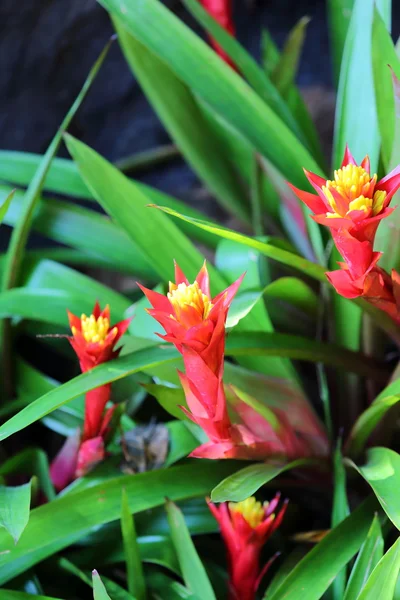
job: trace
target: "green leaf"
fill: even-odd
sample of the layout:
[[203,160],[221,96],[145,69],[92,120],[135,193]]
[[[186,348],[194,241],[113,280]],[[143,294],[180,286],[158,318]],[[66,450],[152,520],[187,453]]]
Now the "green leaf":
[[[157,214],[147,208],[148,198],[128,179],[97,153],[81,142],[68,135],[66,139],[68,149],[76,162],[85,181],[103,207],[110,215],[128,234],[145,254],[149,262],[161,277],[168,280],[172,278],[173,270],[173,261],[175,258],[189,279],[194,279],[198,272],[203,261],[202,255],[182,232],[169,220],[161,213]],[[225,283],[220,278],[215,270],[211,268],[210,273],[213,284],[223,289]]]
[[398,499],[398,491],[400,483],[400,456],[395,452],[387,448],[380,447],[370,448],[367,452],[367,463],[361,468],[348,459],[346,459],[347,464],[354,467],[367,482],[371,487],[385,512],[389,518],[398,529],[400,529],[400,507]]
[[0,439],[4,439],[42,418],[60,406],[92,389],[151,367],[161,363],[174,360],[178,354],[175,349],[164,346],[142,350],[98,366],[88,372],[84,373],[42,396],[27,406],[0,427]]
[[372,572],[365,586],[358,597],[358,600],[393,600],[395,590],[400,568],[400,539],[399,538],[381,559]]
[[103,575],[102,581],[106,589],[107,593],[111,595],[112,600],[136,600],[131,594],[118,584],[112,580],[104,576]]
[[182,388],[177,388],[154,384],[146,384],[146,389],[151,395],[155,397],[164,410],[177,419],[189,421],[189,419],[181,409],[180,406],[188,408],[183,390]]
[[[81,177],[75,164],[71,159],[54,158],[52,162],[43,186],[44,190],[79,198],[90,201],[94,201],[93,196]],[[21,152],[0,150],[0,179],[22,186],[27,186],[32,178],[42,159],[42,155]],[[155,203],[169,206],[178,211],[185,209],[186,213],[198,218],[201,217],[201,213],[193,208],[161,191],[135,180],[136,186]],[[200,232],[193,227],[184,223],[181,228],[186,234],[193,237],[207,246],[215,246],[215,238],[204,232]]]
[[[115,225],[106,217],[92,210],[57,199],[41,199],[32,222],[32,229],[51,239],[103,258],[114,269],[118,269],[152,281],[156,281],[156,275],[154,271],[149,265],[145,257],[124,231]],[[8,225],[16,226],[22,212],[24,193],[18,190],[4,221]],[[1,185],[0,192],[5,188]]]
[[384,21],[376,9],[374,13],[372,29],[372,59],[375,90],[379,129],[382,140],[382,158],[386,169],[390,169],[394,138],[396,117],[395,100],[391,70],[400,78],[400,61],[398,57],[390,34]]
[[[309,111],[297,86],[293,84],[290,88],[285,99],[298,124],[304,132],[307,137],[309,144],[313,148],[314,156],[321,157],[319,161],[324,166],[325,162],[315,125]],[[262,44],[263,62],[264,70],[269,77],[271,77],[281,59],[281,53],[268,31],[263,28],[262,35]]]
[[355,0],[328,0],[328,23],[330,32],[333,60],[333,68],[336,85],[337,86],[339,79],[343,52],[351,16]]
[[236,173],[225,150],[221,139],[205,117],[197,100],[191,91],[164,63],[124,29],[122,21],[114,17],[114,25],[118,34],[118,39],[127,61],[134,74],[159,117],[191,166],[227,211],[249,222],[249,210],[246,200],[246,191]]
[[7,487],[0,484],[0,527],[4,527],[12,537],[16,545],[29,521],[31,496],[31,482],[23,485],[15,487]]
[[310,21],[310,17],[303,17],[291,31],[286,41],[279,61],[271,75],[272,80],[283,97],[286,98],[295,81],[299,65],[300,58],[305,38],[307,26]]
[[7,213],[11,204],[11,202],[15,194],[15,190],[11,190],[13,191],[9,192],[5,199],[2,203],[0,207],[0,224],[4,221],[7,215]]
[[155,600],[203,600],[203,597],[196,596],[184,586],[178,582],[173,580],[161,572],[155,572],[150,574],[149,581],[149,585],[152,590],[153,596]]
[[219,483],[212,491],[211,498],[213,502],[233,501],[238,502],[244,500],[255,493],[258,489],[285,471],[311,465],[317,464],[315,459],[300,459],[287,463],[273,463],[269,464],[265,463],[259,464],[259,463],[243,468]]
[[[43,260],[38,263],[27,267],[24,278],[25,289],[30,290],[35,290],[40,295],[42,290],[52,289],[57,290],[57,294],[64,292],[68,293],[75,297],[86,298],[83,302],[85,305],[91,304],[90,313],[97,299],[101,305],[109,304],[111,308],[111,316],[113,323],[123,318],[131,303],[129,299],[111,288],[73,269],[50,260]],[[19,302],[21,317],[25,311],[29,315],[29,308],[23,308],[23,303]],[[15,291],[14,301],[16,302],[18,295],[17,291]],[[24,291],[19,292],[23,298]],[[63,321],[67,325],[67,318]],[[58,308],[61,310],[61,303]],[[78,315],[83,311],[79,310]],[[64,306],[64,310],[69,307]]]
[[366,539],[361,548],[349,578],[348,584],[346,588],[343,600],[357,600],[359,595],[371,573],[383,555],[384,543],[378,517],[375,515]]
[[35,208],[39,200],[44,181],[52,160],[56,153],[62,140],[63,133],[68,127],[75,114],[79,108],[99,70],[107,54],[111,41],[106,46],[92,68],[81,90],[54,137],[47,150],[26,192],[20,217],[12,233],[2,280],[2,289],[8,289],[14,287],[18,280],[25,247],[34,213]]
[[[265,258],[251,250],[229,240],[222,240],[218,246],[216,257],[216,265],[228,282],[232,283],[244,273],[246,274],[239,291],[232,304],[229,314],[227,327],[232,327],[232,319],[237,321],[236,330],[261,331],[272,332],[274,329],[263,301],[258,301],[261,297],[260,293],[255,295],[250,293],[250,304],[245,292],[261,288],[261,269],[266,266],[263,262]],[[298,377],[294,368],[289,361],[281,358],[268,359],[243,356],[239,360],[242,365],[253,370],[264,374],[298,381]],[[246,312],[250,308],[249,313]]]
[[143,569],[136,532],[134,518],[129,508],[129,504],[126,492],[123,488],[122,493],[121,520],[121,528],[125,555],[128,589],[129,593],[138,600],[145,600],[146,596],[146,586]]
[[[377,109],[380,132],[382,139],[382,160],[386,171],[390,171],[397,166],[400,161],[400,152],[398,147],[400,136],[400,95],[398,83],[400,76],[400,62],[391,38],[379,13],[375,9],[373,25],[373,41],[372,52]],[[400,266],[398,237],[400,226],[398,210],[386,218],[378,229],[375,244],[377,250],[383,252],[380,264],[383,268],[390,272],[392,268],[398,269]],[[396,206],[398,196],[396,195],[392,202]]]
[[259,333],[254,331],[238,332],[234,331],[227,338],[226,355],[238,357],[242,355],[250,356],[254,355],[279,356],[302,360],[309,360],[313,362],[320,362],[375,379],[382,382],[386,381],[389,374],[385,367],[365,355],[348,350],[338,345],[325,343],[299,336],[276,333]]
[[303,185],[301,169],[302,166],[318,172],[318,166],[310,154],[290,130],[249,86],[242,78],[229,67],[199,38],[161,3],[156,0],[135,1],[122,6],[118,0],[102,0],[101,4],[115,17],[119,18],[124,28],[133,36],[167,64],[184,83],[203,101],[239,133],[259,152],[271,160],[279,170],[295,184]]
[[230,57],[241,73],[257,93],[294,133],[300,139],[307,145],[306,139],[303,134],[299,125],[294,118],[276,87],[258,65],[251,55],[247,52],[235,38],[226,32],[208,12],[195,0],[183,0],[183,2],[196,19],[219,44]]
[[371,498],[366,501],[333,530],[304,557],[284,580],[278,590],[267,600],[320,600],[334,578],[354,556],[361,546],[367,535],[376,505],[376,501]]
[[182,512],[173,502],[167,501],[166,506],[168,521],[170,527],[172,540],[176,550],[184,581],[186,585],[192,592],[192,593],[200,598],[207,598],[207,600],[215,600],[215,595],[206,573],[205,569],[198,555],[185,522]]
[[[372,68],[371,45],[372,28],[375,0],[355,0],[344,48],[339,83],[335,119],[334,154],[333,163],[336,169],[340,166],[347,142],[358,163],[366,154],[370,156],[372,173],[376,172],[378,165],[380,138],[378,125]],[[376,4],[388,26],[391,0],[378,0]]]
[[40,595],[36,595],[32,596],[32,594],[19,591],[11,590],[1,589],[1,600],[32,600],[33,597],[36,600],[60,600],[60,599],[52,597]]
[[81,491],[64,495],[56,500],[33,510],[27,527],[16,547],[6,534],[0,533],[0,585],[22,573],[45,558],[80,540],[91,531],[106,523],[119,519],[121,510],[121,492],[125,487],[131,512],[136,514],[164,504],[166,495],[175,501],[197,497],[204,498],[218,481],[238,467],[236,461],[196,461],[194,469],[192,464],[135,475],[121,476],[105,481]]
[[[341,449],[341,442],[338,442],[335,450],[334,459],[334,491],[331,524],[332,528],[336,527],[339,524],[350,514],[346,489],[346,472],[343,463],[343,459]],[[347,574],[346,568],[344,568],[335,578],[332,584],[332,590],[333,598],[337,600],[342,600],[346,584]]]
[[373,431],[390,408],[396,405],[400,399],[400,395],[390,396],[384,396],[380,395],[372,404],[372,405],[361,414],[353,426],[346,445],[346,450],[348,454],[358,456],[363,449]]
[[4,462],[0,467],[0,475],[3,476],[19,474],[23,476],[34,475],[38,478],[41,488],[45,495],[48,501],[53,500],[56,496],[49,472],[49,464],[47,454],[39,448],[27,448]]
[[[258,251],[262,254],[276,261],[296,269],[321,282],[326,282],[325,269],[321,266],[311,262],[297,255],[272,245],[244,235],[220,226],[216,226],[207,222],[189,217],[176,212],[166,207],[156,206],[168,214],[191,223],[222,238],[232,240]],[[391,318],[380,310],[361,299],[358,299],[354,302],[359,306],[373,318],[374,322],[396,340],[400,341],[400,336],[397,325],[393,322]]]
[[97,571],[93,570],[92,574],[93,588],[93,594],[94,600],[111,600],[110,596],[109,596],[103,583]]

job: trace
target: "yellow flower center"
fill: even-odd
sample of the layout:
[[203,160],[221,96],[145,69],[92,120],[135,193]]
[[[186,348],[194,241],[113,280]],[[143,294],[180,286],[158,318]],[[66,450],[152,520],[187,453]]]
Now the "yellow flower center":
[[229,502],[229,509],[231,513],[237,512],[241,514],[252,529],[256,528],[264,519],[265,515],[265,508],[268,504],[267,502],[263,505],[253,496],[243,501],[235,503],[236,502]]
[[103,343],[108,335],[110,324],[108,318],[100,316],[96,319],[93,314],[89,317],[82,313],[81,318],[81,328],[82,334],[86,342],[91,343]]
[[[374,192],[375,185],[377,180],[376,174],[371,178],[369,174],[363,167],[350,164],[340,169],[335,171],[333,181],[327,180],[326,185],[322,189],[334,213],[328,212],[327,216],[331,218],[338,218],[346,216],[350,211],[364,211],[366,214],[371,212],[374,216],[380,213],[383,208],[386,192],[382,191]],[[347,201],[347,211],[338,206],[331,190],[335,190],[341,197]]]
[[175,311],[178,318],[182,310],[184,311],[187,306],[194,308],[202,319],[206,319],[208,316],[213,305],[210,298],[202,292],[197,281],[192,284],[188,285],[184,283],[176,284],[170,282],[169,289],[168,298]]

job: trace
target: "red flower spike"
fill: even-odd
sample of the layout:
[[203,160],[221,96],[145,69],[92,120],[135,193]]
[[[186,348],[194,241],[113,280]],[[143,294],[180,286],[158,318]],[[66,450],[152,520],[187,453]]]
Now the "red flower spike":
[[[200,0],[203,7],[217,22],[228,33],[232,36],[235,36],[235,28],[232,15],[232,0]],[[210,37],[210,41],[217,54],[228,64],[233,68],[236,69],[235,65],[226,53],[212,37]]]
[[282,412],[270,410],[271,422],[251,407],[252,399],[247,403],[242,399],[238,390],[233,390],[230,406],[235,423],[230,420],[223,381],[225,338],[225,325],[228,309],[241,282],[242,277],[214,298],[210,298],[208,273],[205,263],[194,283],[190,284],[182,271],[175,265],[176,283],[170,283],[170,291],[167,297],[142,287],[153,308],[148,311],[164,328],[167,333],[161,338],[174,344],[183,357],[186,373],[179,374],[189,409],[181,408],[189,418],[200,426],[209,438],[209,442],[195,449],[190,456],[198,458],[219,459],[235,458],[246,460],[264,460],[270,457],[291,458],[326,454],[328,445],[325,433],[311,417],[303,412],[300,419],[304,430],[295,429]]
[[[111,390],[111,384],[106,384],[87,392],[85,399],[85,411],[83,433],[78,443],[73,446],[72,441],[67,440],[63,448],[51,465],[51,474],[52,480],[58,490],[63,489],[69,482],[87,472],[105,457],[104,444],[114,407],[110,408],[104,415],[106,405],[110,398]],[[79,317],[67,311],[72,334],[68,339],[78,357],[82,372],[86,372],[91,369],[118,356],[120,349],[114,348],[129,326],[131,319],[124,320],[110,327],[110,310],[108,304],[102,311],[97,301],[89,318],[84,314]]]
[[[155,318],[166,331],[166,335],[160,337],[174,344],[181,354],[184,346],[192,349],[201,356],[204,351],[207,355],[207,365],[216,375],[219,371],[223,357],[225,333],[225,322],[230,305],[239,287],[244,275],[225,290],[213,298],[210,297],[209,288],[209,278],[206,264],[204,264],[194,283],[190,284],[185,276],[176,264],[175,271],[177,278],[175,283],[170,282],[167,298],[162,294],[152,291],[138,284],[154,309],[148,309],[149,314]],[[218,349],[215,353],[207,349],[211,346],[213,350]]]
[[260,564],[260,556],[262,548],[281,523],[287,507],[287,500],[276,515],[275,511],[280,501],[280,493],[269,503],[262,504],[252,497],[237,503],[223,503],[218,506],[208,501],[209,508],[219,524],[222,537],[226,546],[229,576],[229,600],[255,600],[257,590],[262,578],[272,563],[272,559],[262,568]]
[[[376,175],[370,176],[370,160],[366,156],[359,167],[347,146],[341,168],[335,172],[335,176],[332,181],[326,180],[315,174],[305,171],[307,177],[319,196],[317,196],[290,186],[299,198],[303,202],[314,212],[313,218],[319,223],[327,226],[334,232],[340,230],[347,230],[352,237],[359,241],[367,241],[372,244],[374,239],[377,227],[380,221],[391,213],[392,209],[388,208],[391,199],[400,186],[400,166],[378,182]],[[335,239],[339,252],[341,253],[340,240]]]

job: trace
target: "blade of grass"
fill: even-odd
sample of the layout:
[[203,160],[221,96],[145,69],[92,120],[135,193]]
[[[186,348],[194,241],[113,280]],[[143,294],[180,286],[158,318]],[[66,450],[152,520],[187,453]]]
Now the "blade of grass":
[[121,516],[121,529],[124,548],[128,586],[128,592],[138,600],[145,600],[147,595],[146,592],[146,586],[143,569],[137,537],[134,519],[129,508],[129,504],[125,488],[122,491]]
[[188,530],[182,513],[178,507],[171,501],[167,501],[166,506],[166,510],[171,533],[171,538],[176,550],[184,582],[194,595],[209,600],[216,600],[214,592],[203,565],[198,555]]

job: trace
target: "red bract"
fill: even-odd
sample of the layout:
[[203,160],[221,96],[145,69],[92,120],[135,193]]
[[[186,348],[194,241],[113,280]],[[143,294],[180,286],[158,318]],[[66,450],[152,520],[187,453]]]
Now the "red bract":
[[[108,304],[102,312],[97,301],[92,314],[89,318],[83,313],[80,318],[67,311],[72,334],[68,339],[78,357],[82,372],[86,372],[98,365],[118,357],[120,349],[115,350],[116,345],[129,326],[131,319],[124,320],[110,327],[110,310]],[[85,403],[85,414],[83,439],[89,439],[99,435],[102,425],[104,408],[110,397],[111,389],[110,383],[87,392]]]
[[[244,274],[234,283],[215,297],[211,298],[208,272],[205,262],[194,283],[190,284],[188,280],[177,264],[175,264],[175,283],[170,282],[168,296],[161,294],[140,286],[153,307],[147,312],[156,319],[166,331],[166,335],[159,335],[164,340],[173,343],[179,352],[183,354],[187,376],[191,377],[193,361],[198,361],[194,369],[202,368],[204,363],[215,376],[219,378],[223,364],[225,344],[225,324],[229,308],[244,276]],[[209,377],[207,371],[201,379]]]
[[[104,441],[114,410],[113,406],[104,414],[105,407],[110,398],[111,390],[111,384],[106,384],[87,392],[85,399],[85,409],[83,433],[79,444],[72,444],[71,440],[67,440],[64,446],[51,465],[52,480],[57,490],[61,490],[74,478],[85,474],[105,457]],[[118,356],[120,349],[115,349],[116,345],[129,326],[131,319],[124,320],[110,327],[110,310],[108,305],[102,311],[97,301],[89,318],[83,313],[80,318],[67,311],[72,334],[68,339],[78,358],[83,373]]]
[[310,172],[305,170],[306,176],[318,195],[300,190],[289,184],[298,197],[309,207],[314,214],[314,220],[330,228],[339,251],[342,255],[340,236],[337,240],[337,232],[345,230],[354,238],[359,241],[373,242],[377,227],[380,221],[388,216],[394,210],[388,207],[391,199],[400,186],[400,166],[378,182],[376,175],[371,176],[369,160],[366,156],[359,167],[348,149],[347,147],[340,170],[335,171],[334,180],[330,181]]
[[[217,22],[228,33],[232,36],[235,36],[235,28],[232,15],[232,0],[199,0],[204,8]],[[226,63],[235,68],[234,64],[230,58],[226,53],[212,37],[210,37],[210,41],[215,51]]]
[[221,293],[211,299],[208,270],[205,262],[194,283],[190,283],[179,267],[175,263],[175,283],[170,283],[168,296],[141,287],[154,309],[147,310],[165,329],[167,335],[161,335],[162,339],[173,343],[183,357],[186,374],[179,373],[190,411],[186,411],[188,416],[202,428],[210,439],[210,443],[198,448],[193,455],[211,458],[230,457],[235,444],[232,439],[231,423],[227,412],[226,399],[222,381],[224,366],[225,334],[225,323],[230,305],[241,283],[243,276]]
[[295,458],[314,455],[326,455],[328,447],[326,435],[307,414],[303,419],[309,427],[308,436],[300,435],[293,429],[282,411],[269,410],[264,406],[261,414],[252,408],[253,400],[238,390],[231,389],[231,418],[228,413],[226,395],[223,383],[225,339],[225,323],[229,307],[240,284],[242,277],[214,298],[210,297],[208,272],[204,263],[194,283],[190,283],[176,264],[175,269],[176,283],[170,283],[170,290],[167,296],[142,288],[153,307],[147,311],[162,325],[166,332],[162,339],[172,342],[183,356],[185,373],[178,372],[185,393],[188,409],[182,408],[186,415],[203,429],[210,441],[191,452],[191,457],[212,459],[233,458],[248,460],[264,460],[272,456]]
[[226,546],[229,576],[229,600],[254,600],[259,584],[276,556],[266,563],[262,568],[260,564],[260,556],[262,548],[273,533],[281,525],[287,506],[287,500],[275,515],[280,499],[280,494],[277,494],[271,502],[262,504],[252,497],[237,503],[223,503],[217,506],[209,501],[209,508],[219,524],[222,537]]

